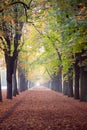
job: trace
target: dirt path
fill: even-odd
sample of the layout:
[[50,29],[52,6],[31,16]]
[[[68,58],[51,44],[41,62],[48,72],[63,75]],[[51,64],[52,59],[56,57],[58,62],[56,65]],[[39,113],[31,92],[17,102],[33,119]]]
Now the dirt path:
[[7,100],[6,100],[1,104],[0,105],[0,130],[87,130],[87,103],[78,101],[79,100],[75,100],[72,98],[68,98],[67,96],[63,96],[62,94],[55,92],[43,87],[36,87],[32,89],[31,89],[28,91],[22,93],[11,101]]

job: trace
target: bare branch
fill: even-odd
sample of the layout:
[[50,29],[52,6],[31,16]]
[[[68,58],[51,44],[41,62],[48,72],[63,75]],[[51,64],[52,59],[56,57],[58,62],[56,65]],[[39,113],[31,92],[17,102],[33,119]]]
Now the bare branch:
[[[30,0],[29,4],[28,5],[23,2],[19,1],[14,2],[6,5],[8,8],[14,5],[19,4],[23,5],[24,7],[25,8],[29,10],[30,9],[30,5],[32,1],[33,0]],[[0,13],[4,11],[5,10],[7,10],[7,8],[5,8],[5,5],[1,10],[0,8]]]

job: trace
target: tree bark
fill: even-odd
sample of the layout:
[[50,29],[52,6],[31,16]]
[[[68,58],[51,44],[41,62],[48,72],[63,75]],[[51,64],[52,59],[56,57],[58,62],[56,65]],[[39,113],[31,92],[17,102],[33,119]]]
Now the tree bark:
[[18,68],[18,80],[19,84],[18,82],[19,86],[19,90],[20,92],[24,91],[28,89],[28,80],[26,80],[25,76],[24,72],[25,74],[24,70],[19,67]]
[[28,89],[28,82],[23,74],[21,75],[20,76],[20,92],[24,91]]
[[68,87],[69,89],[68,85],[69,85],[68,81],[64,80],[66,81],[63,81],[63,93],[64,95],[68,95]]
[[12,77],[14,65],[14,58],[10,56],[9,57],[6,53],[5,56],[6,65],[7,73],[7,99],[12,99]]
[[79,77],[80,69],[78,65],[78,64],[77,60],[75,64],[74,63],[74,67],[73,71],[74,69],[73,81],[74,93],[74,97],[75,99],[79,99]]
[[62,67],[59,67],[58,78],[58,91],[61,92],[62,92]]
[[54,90],[54,80],[52,79],[51,85],[51,89]]
[[[87,57],[87,50],[83,49],[79,57],[80,65],[80,101],[86,101],[87,103],[87,61],[86,63]],[[87,44],[87,43],[86,42],[86,44]],[[85,62],[84,63],[84,61],[85,61]]]
[[0,76],[0,102],[2,102],[2,95],[1,84],[1,74]]
[[17,64],[17,60],[15,60],[14,62],[14,66],[13,79],[13,96],[15,96],[19,94],[17,87],[17,81],[16,74]]
[[72,69],[70,68],[68,72],[68,95],[69,97],[73,97],[73,80]]
[[80,101],[86,101],[87,103],[87,70],[86,72],[84,67],[81,67],[80,70]]
[[57,82],[58,78],[57,76],[54,76],[53,81],[53,90],[58,91],[58,80]]

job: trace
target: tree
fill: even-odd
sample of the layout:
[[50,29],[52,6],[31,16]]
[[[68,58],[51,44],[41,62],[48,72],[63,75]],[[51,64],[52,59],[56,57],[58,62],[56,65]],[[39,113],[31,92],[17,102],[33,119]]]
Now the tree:
[[[79,81],[81,81],[80,85],[82,96],[80,96],[80,100],[87,100],[86,99],[86,95],[85,84],[85,80],[83,81],[81,74],[82,75],[86,75],[86,58],[87,52],[86,54],[87,46],[86,37],[87,33],[86,32],[87,23],[86,21],[87,17],[86,10],[87,12],[86,2],[84,1],[66,1],[62,0],[60,1],[50,1],[52,4],[53,9],[50,10],[49,13],[50,18],[48,21],[51,21],[49,22],[46,21],[46,27],[45,32],[49,31],[48,32],[50,33],[45,33],[44,36],[47,40],[46,43],[50,43],[52,42],[53,45],[55,45],[57,50],[61,55],[62,63],[61,61],[60,65],[63,66],[63,75],[66,75],[68,83],[68,86],[69,96],[73,96],[73,85],[71,88],[70,82],[74,81],[75,88],[74,95],[75,98],[79,98]],[[60,34],[61,40],[59,40],[58,35],[59,34]],[[73,81],[73,77],[72,73],[75,74],[74,79]],[[56,16],[56,21],[54,17],[54,16]],[[76,71],[78,68],[78,74]],[[82,85],[83,83],[84,82],[84,85]],[[51,42],[49,40],[50,38]],[[58,41],[58,43],[55,42]],[[69,10],[66,9],[68,8]],[[49,18],[49,17],[45,17],[48,18]],[[55,35],[54,33],[55,31]],[[58,49],[57,47],[58,45]],[[80,78],[79,76],[80,74]],[[76,77],[77,75],[77,79]],[[84,92],[83,90],[84,88]],[[86,56],[83,56],[84,55]],[[83,99],[82,98],[83,96]]]
[[[80,96],[80,98],[81,100],[86,100],[86,96],[87,94],[85,89],[85,80],[83,81],[82,77],[86,74],[86,68],[84,72],[84,69],[80,66],[84,66],[83,68],[86,67],[86,61],[85,64],[82,62],[87,59],[85,55],[84,58],[82,58],[82,54],[83,56],[84,52],[86,56],[86,38],[87,33],[86,35],[85,31],[86,32],[85,28],[87,27],[86,21],[87,17],[86,12],[87,8],[86,3],[85,1],[74,1],[74,0],[69,2],[68,0],[65,4],[65,1],[63,0],[56,2],[55,7],[57,13],[60,18],[60,14],[62,16],[60,20],[61,24],[62,34],[63,42],[62,42],[64,47],[63,48],[64,53],[62,53],[63,63],[63,67],[64,73],[68,74],[67,73],[69,68],[69,71],[73,66],[74,68],[74,74],[75,74],[74,78],[75,92],[74,94],[75,98],[79,98],[79,81],[81,81],[81,82],[80,88],[85,90],[85,92],[83,91],[81,91],[82,95],[86,95],[85,96]],[[57,2],[58,3],[58,4],[59,9],[57,11],[56,7]],[[78,74],[76,71],[78,68]],[[67,10],[68,7],[68,12]],[[52,0],[51,2],[53,2]],[[84,65],[82,65],[83,63]],[[79,76],[80,74],[80,78]],[[83,76],[81,76],[82,74]],[[77,79],[76,77],[77,75]],[[81,98],[83,97],[83,99]]]
[[[8,99],[12,99],[12,74],[14,78],[13,82],[14,81],[15,81],[14,92],[14,96],[16,96],[17,92],[16,78],[16,74],[17,60],[18,54],[21,48],[22,44],[20,44],[21,32],[23,25],[24,22],[19,19],[23,16],[21,16],[21,11],[22,13],[22,14],[26,15],[26,9],[29,9],[30,7],[31,2],[30,0],[28,7],[25,3],[21,2],[17,2],[18,1],[14,2],[10,2],[10,4],[8,3],[2,3],[3,5],[0,11],[2,16],[1,19],[2,23],[1,24],[1,29],[4,35],[1,36],[2,44],[2,48],[4,52],[6,64],[7,72],[7,97]],[[10,14],[11,16],[8,15]]]

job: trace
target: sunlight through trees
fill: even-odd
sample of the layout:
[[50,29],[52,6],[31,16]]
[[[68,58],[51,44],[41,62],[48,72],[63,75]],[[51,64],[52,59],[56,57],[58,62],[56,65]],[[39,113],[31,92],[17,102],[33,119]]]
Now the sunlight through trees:
[[[29,83],[33,85],[37,82],[41,80],[47,86],[56,91],[61,92],[66,95],[70,97],[74,97],[75,99],[79,99],[82,101],[87,101],[86,76],[87,78],[87,3],[85,0],[81,1],[75,0],[36,0],[9,0],[5,2],[2,0],[0,3],[1,8],[0,11],[0,48],[4,53],[7,71],[7,98],[12,100],[12,96],[16,96],[20,90],[25,90],[29,88]],[[18,72],[18,86],[16,79],[16,69]]]

